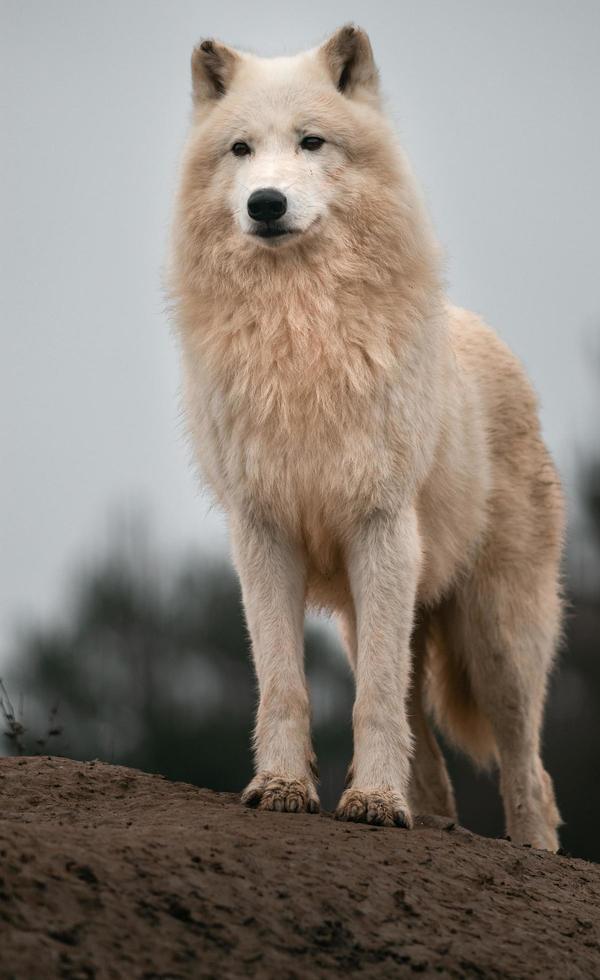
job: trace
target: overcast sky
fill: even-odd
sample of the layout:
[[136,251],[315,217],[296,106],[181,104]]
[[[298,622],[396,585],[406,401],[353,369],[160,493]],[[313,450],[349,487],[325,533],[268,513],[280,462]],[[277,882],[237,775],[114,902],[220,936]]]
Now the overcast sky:
[[71,569],[103,541],[111,514],[123,506],[145,507],[167,547],[223,548],[223,525],[198,495],[178,421],[176,356],[164,313],[161,274],[178,158],[189,114],[189,52],[199,38],[213,35],[262,54],[288,53],[313,45],[342,23],[352,19],[369,30],[391,111],[423,185],[448,261],[449,291],[454,300],[483,314],[524,360],[541,398],[544,432],[571,490],[577,452],[599,436],[600,407],[592,362],[600,333],[600,123],[600,3],[595,0],[444,0],[294,3],[239,0],[0,0],[0,216],[2,297],[1,440],[0,654],[19,618],[45,614],[59,605]]

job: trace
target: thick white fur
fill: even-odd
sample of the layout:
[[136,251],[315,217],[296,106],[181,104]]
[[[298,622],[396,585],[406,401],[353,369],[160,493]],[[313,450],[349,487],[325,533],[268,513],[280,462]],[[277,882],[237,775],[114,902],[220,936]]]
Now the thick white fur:
[[[547,678],[560,625],[559,566],[563,524],[560,488],[539,432],[534,396],[518,362],[496,336],[472,314],[447,306],[440,275],[437,246],[407,164],[379,104],[377,76],[366,34],[345,27],[320,48],[292,58],[264,60],[209,42],[196,49],[193,59],[194,117],[184,157],[174,226],[171,283],[182,353],[186,412],[204,479],[229,516],[234,559],[239,572],[260,692],[255,738],[256,774],[243,799],[266,809],[318,809],[303,658],[303,619],[307,603],[337,612],[356,681],[354,762],[337,813],[342,818],[410,826],[412,808],[453,815],[453,792],[427,716],[430,708],[447,734],[480,762],[494,756],[499,761],[508,832],[515,840],[554,849],[559,818],[550,781],[539,758],[539,738]],[[264,241],[255,236],[245,205],[252,190],[269,185],[287,194],[289,237]],[[300,139],[309,133],[326,139],[317,152],[301,150]],[[230,149],[240,139],[250,144],[252,154],[238,159]]]

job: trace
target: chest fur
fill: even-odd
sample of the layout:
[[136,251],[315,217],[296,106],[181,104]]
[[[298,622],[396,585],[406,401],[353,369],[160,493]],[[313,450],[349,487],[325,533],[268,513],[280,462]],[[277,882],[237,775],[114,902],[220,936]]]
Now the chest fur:
[[288,524],[340,525],[371,509],[391,504],[391,496],[401,492],[403,475],[411,481],[425,446],[424,427],[432,400],[426,391],[431,370],[423,348],[436,342],[412,307],[412,315],[401,315],[406,303],[382,304],[378,290],[363,287],[361,293],[290,290],[282,301],[271,296],[269,301],[213,306],[186,349],[188,406],[192,403],[197,449],[209,480],[228,508],[248,501]]

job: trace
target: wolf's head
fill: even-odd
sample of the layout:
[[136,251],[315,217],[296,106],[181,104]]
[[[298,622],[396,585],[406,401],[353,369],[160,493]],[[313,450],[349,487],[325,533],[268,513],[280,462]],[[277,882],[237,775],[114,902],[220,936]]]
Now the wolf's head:
[[321,46],[297,56],[265,59],[234,50],[216,41],[204,40],[192,53],[194,116],[184,164],[183,199],[188,231],[200,250],[205,241],[224,246],[229,254],[267,249],[286,252],[299,242],[316,242],[320,236],[348,245],[354,234],[364,234],[397,205],[398,151],[380,106],[377,73],[368,36],[356,27],[345,26]]

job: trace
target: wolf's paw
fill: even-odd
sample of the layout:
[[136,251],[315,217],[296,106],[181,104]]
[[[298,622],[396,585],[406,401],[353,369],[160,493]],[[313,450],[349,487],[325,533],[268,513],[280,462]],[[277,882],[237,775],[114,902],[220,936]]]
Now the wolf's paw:
[[552,827],[539,826],[532,828],[533,827],[522,828],[518,827],[514,828],[509,836],[512,843],[520,845],[548,851],[555,853],[559,850],[559,841],[557,831]]
[[407,828],[412,828],[412,819],[408,805],[396,794],[389,790],[382,790],[372,789],[362,791],[349,786],[342,795],[335,814],[336,819],[340,820],[366,823],[385,826],[397,826]]
[[301,812],[318,813],[320,808],[319,800],[313,785],[309,779],[288,779],[271,772],[260,772],[254,778],[243,793],[241,798],[244,805],[262,810],[284,812]]

